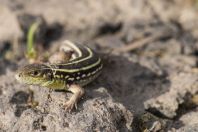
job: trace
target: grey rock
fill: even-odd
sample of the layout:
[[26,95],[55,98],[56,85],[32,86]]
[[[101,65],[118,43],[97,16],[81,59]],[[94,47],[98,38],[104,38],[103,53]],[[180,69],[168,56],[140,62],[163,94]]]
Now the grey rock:
[[[0,85],[0,127],[2,131],[12,131],[14,132],[19,131],[23,132],[40,131],[50,131],[54,132],[73,131],[92,131],[96,130],[101,131],[131,131],[131,126],[133,118],[133,114],[122,105],[122,104],[114,102],[108,93],[104,88],[100,88],[96,90],[87,90],[87,96],[79,102],[77,110],[74,110],[70,113],[66,112],[63,107],[62,104],[68,100],[64,98],[66,94],[65,92],[55,92],[49,93],[48,89],[42,87],[34,86],[30,87],[26,85],[20,84],[14,79],[14,72],[9,72],[5,75],[0,77],[1,82]],[[36,107],[31,107],[27,105],[30,94],[27,89],[31,89],[34,93],[34,101],[38,101],[40,104]],[[50,93],[50,99],[48,98]],[[70,94],[66,95],[70,97]]]
[[[177,130],[175,131],[178,132],[197,132],[198,130],[198,124],[193,124],[195,125],[188,125]],[[173,130],[173,132],[174,132],[174,131]]]
[[198,124],[198,119],[197,121],[198,114],[198,110],[197,109],[191,112],[189,112],[183,115],[179,118],[179,121],[181,121],[183,125],[184,125],[188,126]]
[[161,113],[163,115],[169,118],[172,118],[176,116],[177,114],[177,110],[179,109],[179,105],[186,102],[184,101],[188,101],[186,99],[189,93],[189,97],[191,95],[197,94],[195,93],[198,92],[197,86],[198,88],[198,79],[197,74],[193,73],[195,74],[191,73],[183,72],[184,73],[179,73],[170,77],[171,83],[171,85],[169,91],[157,97],[152,98],[144,102],[145,109],[153,111],[157,111]]
[[123,130],[128,131],[127,127],[129,127],[130,128],[132,116],[130,112],[125,109],[122,105],[116,104],[111,101],[110,100],[106,101],[102,99],[95,99],[94,100],[86,101],[83,105],[83,107],[80,111],[72,113],[67,113],[62,110],[56,111],[56,113],[54,112],[45,113],[39,110],[30,110],[32,109],[27,110],[22,114],[20,118],[14,126],[12,130],[13,131],[20,131],[22,132],[39,130],[41,131],[44,129],[48,131],[52,131],[56,132],[61,131],[74,131],[74,130],[78,132],[85,131],[112,131]]

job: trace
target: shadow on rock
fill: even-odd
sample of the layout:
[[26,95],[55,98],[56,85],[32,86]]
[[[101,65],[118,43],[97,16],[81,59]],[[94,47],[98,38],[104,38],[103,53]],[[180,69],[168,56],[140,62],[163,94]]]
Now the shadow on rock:
[[110,56],[106,59],[103,59],[104,63],[104,67],[103,71],[101,75],[97,80],[96,83],[107,89],[108,93],[114,100],[119,102],[123,104],[124,106],[133,111],[136,113],[142,112],[144,111],[144,107],[143,103],[147,100],[151,98],[156,97],[169,90],[170,84],[169,80],[166,79],[166,75],[160,76],[155,73],[147,68],[137,63],[134,63],[128,60],[127,58],[119,56]]

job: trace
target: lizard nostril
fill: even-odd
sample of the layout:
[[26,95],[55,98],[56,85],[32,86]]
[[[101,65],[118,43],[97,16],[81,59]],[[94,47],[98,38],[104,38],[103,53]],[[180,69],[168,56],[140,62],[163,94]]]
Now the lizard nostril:
[[22,74],[20,73],[18,74],[16,74],[15,77],[18,81],[22,76]]
[[23,75],[21,73],[17,75],[20,77]]

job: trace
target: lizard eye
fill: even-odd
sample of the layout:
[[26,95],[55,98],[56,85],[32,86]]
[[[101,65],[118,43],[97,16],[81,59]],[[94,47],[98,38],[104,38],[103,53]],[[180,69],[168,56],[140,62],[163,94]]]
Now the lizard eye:
[[40,73],[38,71],[34,71],[31,73],[32,76],[36,76]]

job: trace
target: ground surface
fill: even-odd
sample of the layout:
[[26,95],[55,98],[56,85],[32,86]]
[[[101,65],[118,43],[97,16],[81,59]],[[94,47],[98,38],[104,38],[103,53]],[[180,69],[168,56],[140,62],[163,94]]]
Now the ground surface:
[[[149,2],[146,0],[118,0],[110,1],[102,0],[98,1],[86,0],[62,0],[58,1],[52,0],[48,0],[44,1],[36,0],[25,1],[21,0],[0,0],[1,4],[0,9],[0,110],[0,131],[70,131],[74,130],[79,131],[142,131],[147,130],[156,131],[187,132],[198,131],[198,119],[197,121],[198,110],[197,106],[198,102],[198,62],[197,58],[198,48],[198,2],[191,0],[153,0]],[[19,84],[14,77],[16,69],[27,62],[24,56],[27,31],[30,25],[37,20],[41,20],[42,24],[36,35],[36,45],[39,53],[41,54],[47,51],[50,55],[57,49],[62,41],[66,39],[88,45],[95,50],[102,56],[104,64],[104,70],[100,77],[95,81],[86,87],[86,94],[78,106],[78,109],[71,113],[65,112],[61,104],[71,95],[60,92],[56,92],[48,93],[47,89],[42,87]],[[34,101],[38,102],[38,106],[32,107],[28,105],[28,99],[32,94]]]

